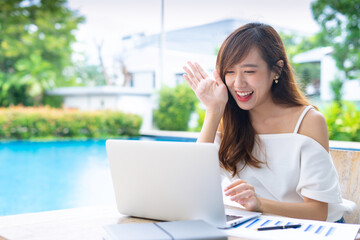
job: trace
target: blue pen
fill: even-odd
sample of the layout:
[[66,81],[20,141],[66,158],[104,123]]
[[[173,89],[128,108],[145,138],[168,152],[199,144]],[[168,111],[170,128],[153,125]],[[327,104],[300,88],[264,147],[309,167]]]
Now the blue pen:
[[284,229],[297,228],[301,227],[301,224],[296,224],[290,225],[290,224],[288,225],[279,226],[265,227],[257,228],[256,230],[260,231],[273,230]]

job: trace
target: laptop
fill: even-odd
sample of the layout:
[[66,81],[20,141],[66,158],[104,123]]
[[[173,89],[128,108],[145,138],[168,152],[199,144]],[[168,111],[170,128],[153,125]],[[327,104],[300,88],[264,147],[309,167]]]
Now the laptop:
[[191,220],[201,219],[218,228],[228,228],[257,217],[262,213],[241,210],[224,209],[218,153],[218,149],[214,144],[206,143],[172,142],[150,141],[120,140],[108,139],[106,143],[106,147],[118,211],[122,214],[137,217],[168,221]]

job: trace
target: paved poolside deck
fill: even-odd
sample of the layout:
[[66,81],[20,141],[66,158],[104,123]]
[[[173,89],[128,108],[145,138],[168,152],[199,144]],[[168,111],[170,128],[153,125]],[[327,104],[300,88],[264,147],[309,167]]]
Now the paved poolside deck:
[[145,131],[141,131],[140,134],[144,136],[149,136],[168,137],[172,137],[189,138],[198,138],[199,134],[199,132],[195,132],[177,131],[171,131],[153,130],[147,130]]
[[[103,226],[111,224],[136,223],[155,222],[151,220],[131,217],[119,214],[115,205],[108,205],[106,206],[100,206],[81,208],[68,209],[44,212],[32,213],[6,216],[0,217],[0,240],[77,240],[81,239],[92,240],[96,240],[103,239],[104,233]],[[233,237],[228,237],[228,240],[244,240],[243,238]]]

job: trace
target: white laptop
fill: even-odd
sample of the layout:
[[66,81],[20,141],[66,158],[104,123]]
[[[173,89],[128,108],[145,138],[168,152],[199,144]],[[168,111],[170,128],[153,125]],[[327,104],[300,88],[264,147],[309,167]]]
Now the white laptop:
[[118,210],[122,214],[138,217],[169,221],[201,219],[219,228],[227,228],[257,217],[262,213],[226,209],[226,215],[223,200],[223,196],[221,184],[220,170],[217,147],[213,144],[207,143],[169,142],[125,140],[110,140],[106,140],[106,148],[109,161],[113,184]]

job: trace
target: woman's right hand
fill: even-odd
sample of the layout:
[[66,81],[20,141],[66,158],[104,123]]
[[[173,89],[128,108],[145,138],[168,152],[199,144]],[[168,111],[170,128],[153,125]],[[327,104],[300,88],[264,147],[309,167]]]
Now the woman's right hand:
[[226,104],[228,100],[228,94],[226,85],[222,81],[217,71],[213,72],[214,79],[210,78],[208,75],[198,63],[193,63],[189,61],[188,64],[190,68],[184,66],[183,68],[187,74],[184,74],[184,77],[197,96],[204,105],[208,111],[222,115]]

